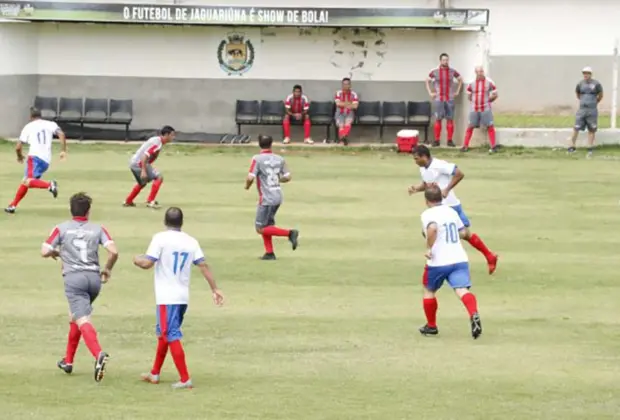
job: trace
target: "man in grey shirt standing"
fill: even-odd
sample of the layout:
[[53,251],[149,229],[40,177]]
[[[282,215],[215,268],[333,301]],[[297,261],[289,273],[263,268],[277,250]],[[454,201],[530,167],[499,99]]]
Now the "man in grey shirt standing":
[[571,145],[568,150],[571,153],[576,151],[576,142],[579,132],[588,129],[588,158],[592,155],[596,133],[598,126],[598,104],[603,98],[603,89],[601,84],[596,80],[592,78],[592,70],[589,66],[582,69],[583,79],[576,85],[576,95],[579,101],[579,108],[576,114],[574,129],[571,141]]

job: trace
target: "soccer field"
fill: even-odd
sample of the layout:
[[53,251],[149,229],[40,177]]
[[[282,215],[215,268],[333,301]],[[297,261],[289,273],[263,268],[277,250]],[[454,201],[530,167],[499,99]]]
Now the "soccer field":
[[[488,276],[483,257],[467,245],[484,328],[483,337],[472,341],[465,309],[447,288],[439,292],[439,337],[422,338],[416,329],[425,322],[421,306],[421,279],[424,247],[419,216],[424,207],[423,196],[408,197],[406,187],[420,178],[411,158],[384,152],[291,151],[286,154],[294,180],[285,186],[285,202],[278,216],[278,225],[300,229],[300,248],[293,253],[287,241],[274,239],[278,261],[259,261],[263,242],[253,229],[256,193],[242,190],[253,149],[219,151],[208,149],[169,147],[156,163],[166,178],[158,199],[164,205],[180,205],[186,213],[186,230],[200,240],[228,302],[221,309],[213,306],[208,285],[194,273],[191,302],[184,328],[188,366],[196,389],[173,391],[169,385],[178,378],[171,359],[166,361],[159,386],[141,383],[138,375],[150,369],[156,346],[152,273],[133,268],[130,257],[144,252],[153,233],[162,229],[163,211],[119,206],[134,183],[126,164],[135,146],[70,145],[68,161],[60,163],[56,155],[49,174],[59,181],[60,195],[56,201],[46,191],[30,191],[15,215],[0,216],[1,244],[0,275],[0,391],[2,419],[86,419],[341,420],[620,419],[620,336],[618,164],[616,160],[572,158],[540,152],[517,156],[443,153],[437,155],[458,162],[466,177],[457,190],[476,232],[502,257],[496,275]],[[59,263],[39,258],[40,245],[56,223],[68,218],[68,195],[83,190],[94,196],[91,219],[104,223],[119,246],[120,258],[110,283],[105,285],[95,307],[94,319],[102,346],[112,357],[105,380],[99,385],[92,380],[93,359],[81,343],[72,376],[67,376],[54,365],[64,354],[68,324]],[[0,144],[0,192],[6,204],[11,200],[24,169],[15,162],[11,144]]]

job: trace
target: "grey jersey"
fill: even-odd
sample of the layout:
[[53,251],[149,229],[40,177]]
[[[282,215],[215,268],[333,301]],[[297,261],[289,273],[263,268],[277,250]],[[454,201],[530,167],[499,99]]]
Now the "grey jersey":
[[54,249],[59,248],[60,257],[62,261],[63,269],[63,275],[74,272],[93,271],[97,272],[100,270],[99,257],[99,245],[105,246],[112,240],[106,229],[102,226],[81,218],[77,218],[72,220],[64,222],[55,227],[48,238],[45,243]]
[[598,95],[604,92],[601,84],[595,79],[591,79],[589,80],[582,80],[577,84],[576,88],[576,92],[580,97],[580,108],[587,108],[591,109],[593,108],[597,108],[598,100]]
[[289,171],[283,157],[266,150],[253,157],[249,171],[250,175],[255,177],[259,194],[259,204],[264,205],[277,205],[281,204],[283,197],[280,182],[280,177],[289,175]]

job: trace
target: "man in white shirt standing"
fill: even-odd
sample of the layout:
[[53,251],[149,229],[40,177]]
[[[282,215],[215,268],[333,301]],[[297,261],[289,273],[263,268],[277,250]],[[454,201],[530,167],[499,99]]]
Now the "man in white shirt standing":
[[24,157],[22,151],[23,144],[29,144],[29,149],[23,179],[12,202],[5,208],[5,212],[11,214],[15,213],[17,207],[20,202],[26,195],[29,188],[42,189],[46,189],[56,198],[58,194],[58,186],[56,180],[48,181],[40,179],[48,169],[51,162],[52,152],[52,142],[54,135],[58,135],[61,142],[62,148],[60,155],[61,160],[65,159],[67,151],[66,139],[65,135],[60,128],[55,122],[42,119],[41,111],[35,108],[30,108],[30,122],[24,126],[21,133],[15,149],[18,163],[24,163]]
[[456,196],[453,190],[456,186],[464,177],[464,173],[453,163],[431,157],[430,149],[426,146],[422,145],[418,145],[412,151],[415,162],[420,168],[420,172],[422,179],[422,184],[410,186],[408,191],[410,195],[419,192],[425,191],[428,186],[437,185],[441,190],[444,204],[456,211],[465,227],[463,239],[467,241],[476,249],[485,256],[488,266],[489,274],[493,274],[496,269],[498,261],[498,255],[492,252],[478,235],[470,232],[469,228],[471,224],[467,216],[463,210],[460,201]]
[[181,328],[189,301],[189,289],[191,265],[196,265],[211,287],[213,300],[215,304],[219,306],[223,304],[223,296],[217,287],[213,275],[205,261],[205,257],[198,241],[191,236],[181,231],[183,223],[183,213],[181,209],[176,207],[171,207],[166,212],[164,222],[167,229],[154,235],[145,255],[134,257],[134,264],[143,269],[155,268],[154,284],[155,288],[158,345],[155,360],[151,372],[142,375],[143,381],[155,384],[159,383],[161,369],[169,348],[176,367],[180,375],[180,381],[173,384],[173,388],[177,389],[193,387],[185,361],[185,354],[181,341],[182,335]]
[[460,241],[466,228],[457,212],[449,206],[442,205],[442,190],[437,186],[428,186],[425,191],[425,198],[428,208],[421,215],[423,234],[426,239],[427,250],[425,256],[427,260],[423,278],[424,294],[423,305],[427,323],[418,330],[424,335],[438,335],[438,330],[436,320],[436,315],[438,307],[436,293],[446,280],[469,312],[472,338],[477,339],[482,333],[481,320],[478,312],[476,296],[469,291],[472,286],[467,255]]

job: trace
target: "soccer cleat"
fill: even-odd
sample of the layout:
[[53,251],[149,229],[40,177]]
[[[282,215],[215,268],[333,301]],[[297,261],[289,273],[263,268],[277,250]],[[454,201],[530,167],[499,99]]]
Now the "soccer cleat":
[[499,151],[499,147],[497,146],[493,147],[489,150],[490,155],[491,154],[494,154],[498,152]]
[[52,194],[54,198],[57,198],[58,194],[58,186],[57,181],[53,180],[52,180],[48,189],[51,194]]
[[346,137],[342,137],[344,138],[341,138],[338,144],[344,146],[348,146],[349,143],[347,138]]
[[450,139],[447,143],[447,146],[450,147],[456,147],[455,143],[451,140]]
[[298,245],[299,231],[297,230],[290,230],[288,238],[292,246],[292,249],[295,250],[297,249]]
[[122,206],[125,207],[136,207],[136,204],[132,202],[123,202]]
[[274,253],[266,253],[261,257],[258,259],[265,260],[276,260],[276,257]]
[[71,374],[72,373],[73,365],[71,364],[66,363],[65,359],[64,358],[57,362],[57,367],[62,370],[67,374]]
[[180,381],[173,384],[170,386],[174,389],[192,389],[193,387],[193,385],[191,379],[187,380],[189,381],[183,382]]
[[496,270],[498,262],[499,256],[496,254],[492,254],[492,255],[487,262],[488,264],[489,275],[492,275]]
[[576,152],[576,147],[572,147],[572,146],[568,148],[567,151],[568,153],[572,153]]
[[14,214],[16,210],[16,207],[14,206],[9,206],[5,208],[4,211],[9,214]]
[[141,375],[141,379],[143,382],[147,382],[151,384],[159,384],[160,380],[160,375],[153,375],[153,374],[149,372]]
[[306,138],[305,140],[304,138],[304,143],[310,145],[314,144],[314,141],[310,138]]
[[593,154],[593,149],[591,148],[589,148],[586,155],[586,158],[592,158]]
[[105,375],[106,371],[106,366],[109,360],[109,355],[103,351],[99,353],[99,354],[95,362],[94,371],[94,378],[96,382],[100,382]]
[[440,146],[440,142],[439,140],[435,140],[432,145],[434,147],[438,147]]
[[291,141],[290,138],[286,137],[288,138],[284,138],[283,140],[283,144],[290,144]]
[[459,150],[464,153],[469,151],[469,148],[465,146],[464,146]]
[[427,336],[434,335],[438,335],[438,328],[436,327],[431,327],[427,324],[419,328],[419,331],[422,335]]
[[481,319],[478,313],[474,313],[471,318],[471,331],[473,339],[477,339],[482,333]]
[[154,209],[159,209],[160,207],[159,203],[156,201],[150,201],[152,202],[147,202],[146,206],[149,208]]

